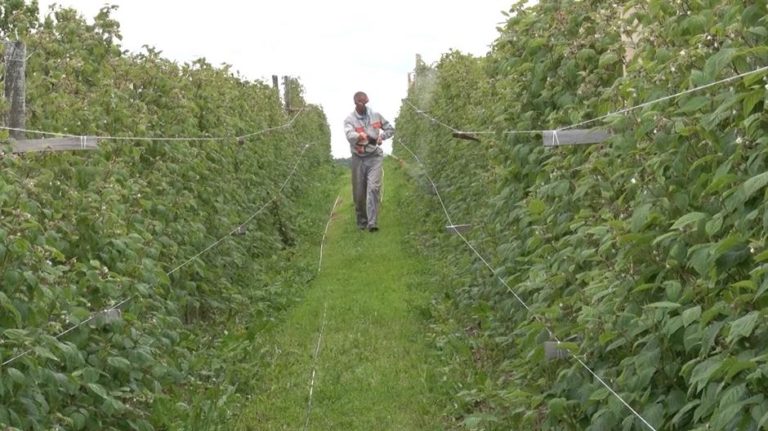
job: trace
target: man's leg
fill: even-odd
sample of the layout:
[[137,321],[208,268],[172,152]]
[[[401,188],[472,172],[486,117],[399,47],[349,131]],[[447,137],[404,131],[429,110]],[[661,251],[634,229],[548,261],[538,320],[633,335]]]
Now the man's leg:
[[372,157],[366,161],[368,166],[367,173],[367,227],[370,229],[378,229],[377,221],[380,203],[380,193],[382,178],[382,171],[383,157],[380,156],[376,157]]
[[368,221],[366,209],[366,189],[367,189],[364,160],[360,157],[352,156],[351,161],[351,171],[353,195],[353,200],[355,205],[356,219],[358,228],[363,229],[367,227]]

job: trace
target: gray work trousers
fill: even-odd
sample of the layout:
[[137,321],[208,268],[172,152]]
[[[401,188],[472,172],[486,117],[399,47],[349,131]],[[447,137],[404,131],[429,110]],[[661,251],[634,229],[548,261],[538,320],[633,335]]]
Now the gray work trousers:
[[380,194],[382,179],[382,172],[383,156],[377,155],[365,157],[360,157],[353,155],[351,162],[351,168],[353,192],[353,198],[355,206],[357,226],[361,229],[377,227],[377,220],[380,202]]

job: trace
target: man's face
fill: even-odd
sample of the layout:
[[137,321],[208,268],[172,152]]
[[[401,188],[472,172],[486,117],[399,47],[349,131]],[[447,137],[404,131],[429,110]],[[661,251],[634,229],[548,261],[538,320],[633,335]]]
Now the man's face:
[[365,111],[365,106],[369,101],[368,97],[366,96],[361,96],[356,99],[355,104],[355,108],[358,113],[361,113]]

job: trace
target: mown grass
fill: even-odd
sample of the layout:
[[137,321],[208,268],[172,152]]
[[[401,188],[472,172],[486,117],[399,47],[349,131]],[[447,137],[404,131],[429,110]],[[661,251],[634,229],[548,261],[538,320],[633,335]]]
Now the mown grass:
[[[442,405],[436,390],[436,358],[425,337],[426,325],[422,310],[427,309],[431,294],[429,265],[406,245],[408,230],[412,223],[404,209],[408,189],[399,166],[387,159],[383,203],[378,232],[358,231],[354,223],[348,174],[340,185],[342,202],[336,211],[328,233],[321,271],[308,289],[304,300],[290,311],[263,344],[268,365],[262,370],[263,384],[239,423],[239,428],[245,430],[296,430],[305,429],[325,430],[444,430],[440,416]],[[308,405],[313,368],[315,373],[311,412]]]

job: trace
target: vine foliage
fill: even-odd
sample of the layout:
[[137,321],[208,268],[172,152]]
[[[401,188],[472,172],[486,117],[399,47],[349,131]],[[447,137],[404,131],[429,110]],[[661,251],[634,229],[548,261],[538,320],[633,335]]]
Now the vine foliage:
[[[177,141],[103,140],[98,152],[3,154],[0,165],[0,363],[30,348],[30,353],[0,368],[0,429],[225,429],[247,400],[251,382],[258,376],[258,335],[275,313],[287,306],[312,275],[310,269],[291,263],[297,249],[320,233],[331,197],[324,186],[332,173],[329,130],[323,111],[303,102],[298,81],[292,81],[294,104],[304,110],[286,114],[276,90],[262,82],[245,80],[226,65],[215,67],[203,59],[179,65],[149,46],[137,54],[121,50],[119,23],[112,18],[113,7],[106,7],[89,23],[72,9],[52,8],[40,22],[36,2],[6,1],[0,8],[1,34],[25,40],[31,54],[27,66],[27,124],[30,129],[82,135],[134,137],[234,137],[208,141]],[[60,338],[54,336],[127,299],[119,316],[97,317]],[[234,138],[288,123],[295,116],[292,126],[238,140]],[[247,220],[245,235],[229,237],[229,233]],[[221,238],[215,249],[191,259]]]
[[[768,21],[765,1],[605,1],[543,0],[534,6],[514,5],[490,52],[481,58],[450,51],[434,66],[419,65],[407,101],[430,115],[461,130],[494,131],[477,142],[451,139],[451,133],[404,104],[397,120],[399,140],[417,153],[438,185],[454,222],[474,225],[467,236],[532,310],[528,314],[510,292],[467,254],[456,252],[465,246],[458,240],[437,241],[436,256],[448,262],[446,301],[435,313],[454,317],[462,329],[435,332],[436,341],[446,349],[460,340],[465,349],[453,348],[475,366],[468,370],[458,365],[450,371],[461,378],[452,391],[462,401],[455,412],[469,429],[636,430],[648,428],[574,360],[545,361],[544,342],[549,340],[547,327],[657,429],[704,430],[756,430],[768,427],[768,311],[767,236],[768,129],[766,73],[756,74],[588,125],[609,129],[613,135],[605,145],[543,148],[540,135],[509,133],[513,131],[557,129],[768,65]],[[437,206],[428,215],[436,224],[445,223]]]

